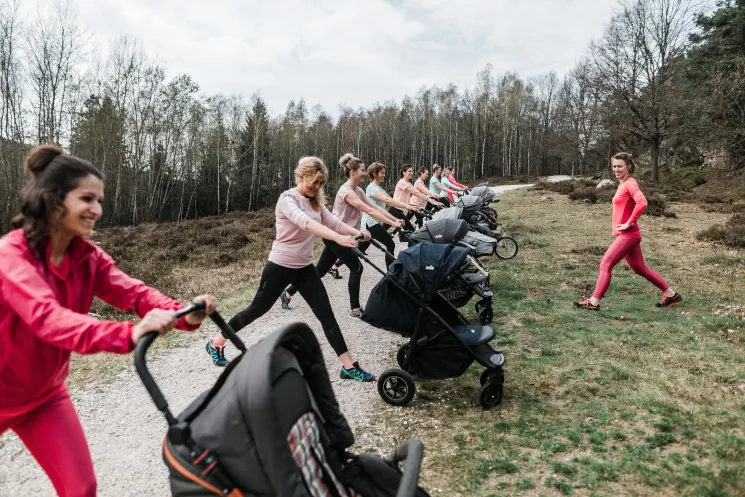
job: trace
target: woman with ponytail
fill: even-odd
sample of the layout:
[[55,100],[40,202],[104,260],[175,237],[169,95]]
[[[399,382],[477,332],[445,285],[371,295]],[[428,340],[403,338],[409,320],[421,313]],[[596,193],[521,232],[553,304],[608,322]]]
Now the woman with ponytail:
[[[362,369],[358,363],[352,359],[330,304],[329,298],[318,271],[313,264],[313,247],[316,236],[332,243],[336,251],[356,247],[357,243],[353,237],[361,234],[368,240],[368,235],[356,228],[344,223],[326,208],[323,188],[328,176],[328,171],[322,160],[316,157],[303,157],[299,161],[295,170],[297,186],[282,193],[275,207],[276,225],[276,237],[262,274],[258,289],[251,304],[233,317],[228,323],[237,332],[268,312],[290,284],[294,285],[309,305],[316,318],[320,321],[327,339],[341,362],[340,378],[366,382],[374,380],[374,375]],[[223,367],[229,363],[224,354],[225,337],[218,336],[207,341],[206,348],[215,365]],[[326,271],[337,257],[331,256]]]
[[[13,221],[14,230],[0,238],[0,337],[4,346],[0,349],[0,431],[13,430],[49,477],[59,496],[92,497],[96,495],[96,481],[88,445],[65,383],[71,352],[90,354],[103,351],[122,354],[131,352],[145,333],[155,331],[162,334],[175,327],[187,330],[197,329],[204,317],[215,310],[216,300],[207,294],[196,298],[207,303],[205,312],[191,314],[177,321],[173,313],[183,305],[120,271],[111,257],[95,244],[87,240],[101,215],[104,186],[102,173],[87,161],[65,154],[57,146],[45,145],[32,150],[25,163],[29,180],[21,195],[21,213]],[[142,318],[140,323],[103,321],[87,315],[94,296],[124,311],[135,312]]]
[[[367,175],[363,161],[355,157],[350,152],[339,158],[339,164],[343,169],[347,180],[339,189],[335,198],[332,213],[336,217],[346,224],[357,230],[361,230],[361,220],[363,213],[380,223],[384,223],[392,226],[403,227],[403,222],[390,215],[386,210],[378,206],[370,200],[359,186]],[[360,260],[350,248],[344,247],[331,240],[323,239],[325,247],[316,265],[316,269],[320,277],[323,277],[337,260],[348,267],[350,271],[348,286],[351,307],[349,313],[351,317],[360,318],[362,314],[362,308],[360,304],[360,285],[363,266]],[[281,296],[283,308],[289,309],[290,300],[298,290],[294,285],[290,285]],[[370,234],[367,230],[363,230],[366,236],[365,241],[369,240]]]

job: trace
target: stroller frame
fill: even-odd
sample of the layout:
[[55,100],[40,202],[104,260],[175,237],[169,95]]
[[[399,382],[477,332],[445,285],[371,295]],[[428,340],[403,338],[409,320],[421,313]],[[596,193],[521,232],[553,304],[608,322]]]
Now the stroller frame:
[[[355,248],[353,252],[381,274],[384,278],[416,303],[419,308],[413,333],[408,342],[399,348],[397,358],[400,368],[394,368],[384,371],[378,379],[378,391],[383,400],[392,405],[401,406],[408,404],[414,397],[416,390],[414,378],[409,372],[412,360],[418,349],[448,334],[453,335],[468,352],[473,360],[486,368],[480,376],[481,387],[478,394],[478,402],[486,411],[497,405],[502,401],[504,379],[503,366],[505,361],[502,351],[494,349],[486,341],[470,345],[456,332],[454,328],[426,303],[412,294],[398,282],[389,277],[388,273],[371,261],[368,256]],[[426,313],[433,317],[444,328],[432,336],[427,336],[423,331],[423,318]],[[445,299],[442,299],[463,323],[468,325],[468,321],[458,309]],[[370,241],[379,249],[388,255],[384,246],[375,239]],[[473,349],[477,347],[481,349],[481,354]]]

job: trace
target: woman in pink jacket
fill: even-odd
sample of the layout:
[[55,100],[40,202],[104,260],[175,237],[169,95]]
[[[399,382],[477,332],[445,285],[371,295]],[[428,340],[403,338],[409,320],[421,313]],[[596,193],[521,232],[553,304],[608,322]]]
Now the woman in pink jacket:
[[[86,439],[65,384],[71,352],[89,354],[103,351],[124,354],[132,351],[141,337],[149,331],[164,333],[175,327],[188,330],[196,329],[207,314],[215,311],[215,297],[205,295],[196,298],[207,302],[207,311],[175,321],[174,312],[183,305],[120,271],[109,255],[87,239],[101,215],[104,186],[102,173],[88,162],[62,153],[58,147],[47,145],[34,148],[25,162],[30,179],[21,196],[21,214],[14,219],[15,230],[0,238],[0,339],[4,345],[0,349],[0,434],[10,429],[16,433],[49,477],[60,496],[91,497],[96,495],[96,480]],[[136,312],[142,319],[139,323],[100,321],[87,315],[94,296],[122,310]]]
[[655,307],[665,307],[677,305],[683,301],[682,296],[671,288],[659,274],[646,266],[641,249],[641,232],[636,222],[647,207],[647,201],[640,189],[638,183],[632,176],[637,168],[630,153],[617,153],[612,160],[612,168],[620,183],[613,200],[612,221],[612,235],[616,237],[605,254],[600,264],[600,271],[592,297],[583,301],[573,302],[574,307],[598,311],[600,301],[609,287],[613,268],[624,258],[633,271],[645,278],[663,292],[662,300]]

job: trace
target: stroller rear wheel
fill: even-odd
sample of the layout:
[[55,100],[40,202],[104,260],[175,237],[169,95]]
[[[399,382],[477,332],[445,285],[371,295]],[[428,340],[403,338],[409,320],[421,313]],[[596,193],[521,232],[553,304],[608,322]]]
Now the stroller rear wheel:
[[482,386],[487,383],[495,383],[503,386],[504,380],[504,376],[503,372],[500,367],[500,369],[485,369],[482,373],[480,377],[480,385]]
[[481,386],[478,396],[478,402],[484,410],[488,410],[499,404],[501,402],[503,394],[503,388],[501,384],[494,382],[488,382]]
[[403,406],[408,404],[413,398],[416,392],[416,388],[414,380],[410,374],[403,370],[398,368],[393,368],[385,371],[381,374],[377,382],[378,392],[382,399],[389,404],[396,406]]
[[404,364],[408,354],[409,344],[404,344],[398,349],[397,356],[397,362],[401,368],[402,369],[406,371],[408,371],[408,369],[404,367]]
[[518,247],[517,243],[512,237],[505,236],[498,239],[496,248],[495,252],[498,257],[502,259],[510,259],[516,256],[518,251]]
[[482,325],[486,325],[493,320],[493,311],[491,307],[491,303],[490,299],[487,299],[478,301],[475,305],[475,309],[479,317],[479,320]]

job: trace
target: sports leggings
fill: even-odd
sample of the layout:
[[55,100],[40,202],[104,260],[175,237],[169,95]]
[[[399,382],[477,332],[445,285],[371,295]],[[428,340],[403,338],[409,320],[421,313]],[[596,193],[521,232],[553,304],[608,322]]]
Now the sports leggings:
[[624,258],[634,272],[645,278],[662,291],[666,291],[669,287],[665,281],[658,273],[647,267],[644,261],[641,248],[641,236],[627,236],[622,234],[616,237],[606,252],[600,264],[600,270],[593,296],[598,299],[602,299],[609,286],[614,266]]
[[[323,242],[325,246],[319,259],[315,267],[319,276],[322,277],[327,273],[338,259],[340,261],[350,269],[350,276],[348,282],[348,289],[350,300],[351,309],[356,309],[360,307],[360,285],[363,268],[362,264],[359,258],[354,254],[350,248],[341,246],[335,242],[324,239]],[[290,285],[287,289],[287,293],[292,296],[299,290],[295,285]]]
[[78,417],[66,387],[40,406],[25,414],[9,419],[0,418],[0,434],[9,429],[15,432],[50,479],[59,497],[95,497],[97,484],[88,445]]
[[389,207],[388,212],[397,219],[401,219],[405,221],[405,225],[404,229],[410,231],[414,231],[414,227],[407,216],[407,214],[405,214],[399,209],[395,207]]
[[[394,254],[395,244],[384,224],[379,223],[372,226],[368,226],[367,228],[370,233],[372,238],[376,240],[385,246],[387,251],[391,254]],[[365,252],[372,242],[364,241],[359,243],[358,248],[359,246],[360,251]],[[387,267],[394,262],[394,258],[385,255],[386,268]]]
[[326,290],[316,269],[312,264],[301,268],[288,268],[269,261],[264,267],[258,290],[251,304],[230,319],[229,323],[234,330],[238,331],[269,311],[289,284],[294,284],[309,305],[312,311],[321,324],[328,341],[338,356],[348,351],[345,341],[334,315],[331,306]]

